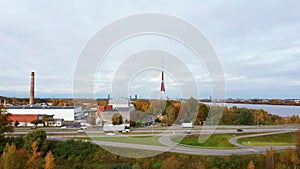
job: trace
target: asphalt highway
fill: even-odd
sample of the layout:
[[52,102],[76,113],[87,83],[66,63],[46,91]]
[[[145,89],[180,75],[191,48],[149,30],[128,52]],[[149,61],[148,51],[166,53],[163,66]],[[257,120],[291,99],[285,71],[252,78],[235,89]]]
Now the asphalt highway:
[[[209,155],[220,155],[243,154],[254,154],[265,153],[269,146],[247,146],[237,143],[237,139],[250,136],[245,135],[232,138],[229,140],[232,144],[237,146],[237,148],[219,149],[221,148],[210,148],[188,147],[179,145],[171,141],[171,137],[182,136],[185,131],[189,131],[193,134],[207,133],[220,134],[233,133],[237,133],[236,128],[228,128],[219,129],[215,130],[209,129],[203,130],[202,128],[184,129],[180,128],[165,130],[155,128],[145,129],[141,130],[137,129],[126,135],[122,134],[117,134],[118,137],[139,136],[145,136],[149,135],[154,136],[160,136],[159,142],[165,146],[161,146],[146,145],[138,144],[124,143],[101,141],[94,141],[92,142],[101,146],[116,147],[130,148],[138,150],[145,150],[161,152],[171,152],[188,154]],[[252,136],[259,136],[272,134],[276,134],[288,132],[293,132],[299,128],[295,127],[278,127],[247,128],[242,126],[239,128],[243,128],[243,133],[248,133]],[[63,141],[69,138],[65,137],[74,134],[75,137],[79,133],[75,130],[67,130],[50,131],[46,131],[48,135],[47,138],[51,140]],[[87,129],[86,134],[90,137],[106,137],[106,134],[102,130],[96,129]],[[274,149],[279,150],[290,148],[295,148],[295,146],[272,146]],[[27,131],[16,131],[9,134],[27,134]],[[253,133],[259,133],[254,135]]]

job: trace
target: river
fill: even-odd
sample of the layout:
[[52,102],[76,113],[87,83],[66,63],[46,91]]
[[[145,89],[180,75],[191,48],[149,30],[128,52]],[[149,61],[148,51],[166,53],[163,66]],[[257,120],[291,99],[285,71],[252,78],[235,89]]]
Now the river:
[[[296,115],[300,116],[300,106],[296,106],[280,105],[275,105],[257,104],[245,104],[229,103],[225,103],[226,106],[230,108],[231,107],[235,106],[239,108],[243,108],[254,109],[262,109],[266,111],[271,114],[278,115],[284,117]],[[210,103],[204,103],[207,104],[212,104]],[[219,104],[218,102],[217,104]]]

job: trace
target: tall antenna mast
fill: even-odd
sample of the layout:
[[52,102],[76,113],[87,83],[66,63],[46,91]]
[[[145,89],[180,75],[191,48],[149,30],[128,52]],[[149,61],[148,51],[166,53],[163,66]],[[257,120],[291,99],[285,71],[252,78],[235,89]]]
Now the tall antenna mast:
[[161,100],[166,99],[165,91],[164,78],[164,59],[162,59],[162,71],[161,86],[160,88],[161,96],[160,98]]

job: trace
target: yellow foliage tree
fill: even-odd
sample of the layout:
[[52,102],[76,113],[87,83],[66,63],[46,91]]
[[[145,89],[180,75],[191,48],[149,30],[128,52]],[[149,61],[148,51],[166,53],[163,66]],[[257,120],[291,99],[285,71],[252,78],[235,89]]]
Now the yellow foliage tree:
[[29,169],[38,169],[42,168],[41,158],[42,156],[42,152],[38,152],[38,150],[37,141],[35,141],[34,143],[33,141],[31,153],[29,154],[29,158],[27,162],[26,167]]
[[255,166],[252,160],[248,163],[247,169],[254,169],[255,167]]
[[295,131],[295,138],[296,146],[296,150],[299,156],[300,156],[300,130],[296,130],[298,131]]
[[295,169],[299,168],[297,166],[299,165],[300,161],[296,153],[293,153],[290,157],[290,161],[293,163],[294,167],[294,169]]
[[177,169],[181,166],[180,165],[177,159],[172,156],[170,157],[169,157],[163,161],[161,168],[162,169],[167,169],[171,168],[173,169]]
[[7,169],[12,169],[16,168],[17,161],[16,160],[16,146],[13,144],[10,145],[7,143],[5,148],[1,157],[0,164],[0,168]]
[[54,159],[55,161],[55,159],[51,151],[49,151],[46,156],[45,159],[45,165],[44,169],[54,169],[55,167]]

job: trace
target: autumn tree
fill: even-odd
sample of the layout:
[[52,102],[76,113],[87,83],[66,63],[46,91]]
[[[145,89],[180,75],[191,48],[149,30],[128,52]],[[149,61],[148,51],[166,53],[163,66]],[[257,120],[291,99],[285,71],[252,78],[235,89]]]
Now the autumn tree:
[[107,106],[109,101],[106,99],[100,99],[102,100],[98,99],[97,98],[97,102],[98,106]]
[[247,169],[255,169],[255,166],[252,160],[248,163]]
[[34,143],[33,141],[32,147],[30,152],[32,153],[29,154],[29,158],[27,162],[26,167],[29,169],[38,169],[42,168],[42,161],[41,163],[42,157],[42,152],[39,152],[38,149],[38,144],[36,140]]
[[51,106],[58,106],[59,102],[59,100],[57,99],[53,99],[52,102]]
[[300,130],[296,130],[298,131],[295,131],[295,138],[296,146],[296,150],[299,156],[300,156]]
[[60,100],[58,104],[56,105],[59,106],[65,106],[65,104],[64,100]]
[[203,120],[204,122],[209,112],[209,107],[206,105],[201,103],[200,105],[199,103],[199,108],[198,112],[197,117],[194,123],[196,125],[203,124]]
[[149,109],[149,114],[156,116],[159,115],[166,115],[166,113],[167,101],[165,100],[152,100],[151,103],[151,105]]
[[191,97],[190,99],[185,102],[182,102],[180,109],[177,116],[178,122],[182,123],[183,122],[192,122],[196,121],[197,115],[199,110],[198,110],[199,105],[197,100]]
[[17,163],[17,159],[16,156],[17,156],[16,151],[16,147],[12,142],[11,146],[9,143],[7,143],[0,160],[0,167],[4,169],[13,169],[15,168]]
[[11,114],[6,112],[4,109],[4,108],[1,104],[0,109],[0,136],[5,132],[12,132],[13,130],[13,128],[10,120],[8,119]]
[[172,157],[169,157],[163,161],[161,168],[162,169],[170,169],[168,168],[177,169],[181,166],[180,165],[178,161],[175,157],[171,156]]
[[143,112],[149,110],[150,106],[151,105],[149,100],[135,100],[134,103],[136,110],[142,111]]
[[111,121],[112,119],[112,124],[115,125],[119,125],[123,123],[122,115],[119,113],[115,113],[112,117]]
[[166,109],[167,123],[167,125],[172,125],[176,119],[176,114],[174,106],[168,106]]
[[293,152],[290,157],[290,162],[293,164],[294,168],[295,169],[297,169],[300,162],[300,161],[296,153]]
[[266,154],[266,164],[265,162],[266,166],[266,169],[274,169],[275,167],[275,158],[274,160],[275,156],[275,148],[274,150],[271,146],[270,150],[267,149]]
[[49,151],[46,156],[45,159],[45,164],[44,169],[54,169],[55,167],[54,159],[55,161],[55,159],[51,151]]
[[196,119],[199,107],[199,103],[198,102],[195,98],[192,97],[184,103],[184,105],[185,103],[187,107],[187,111],[186,113],[191,120],[194,121],[196,120],[194,119]]

